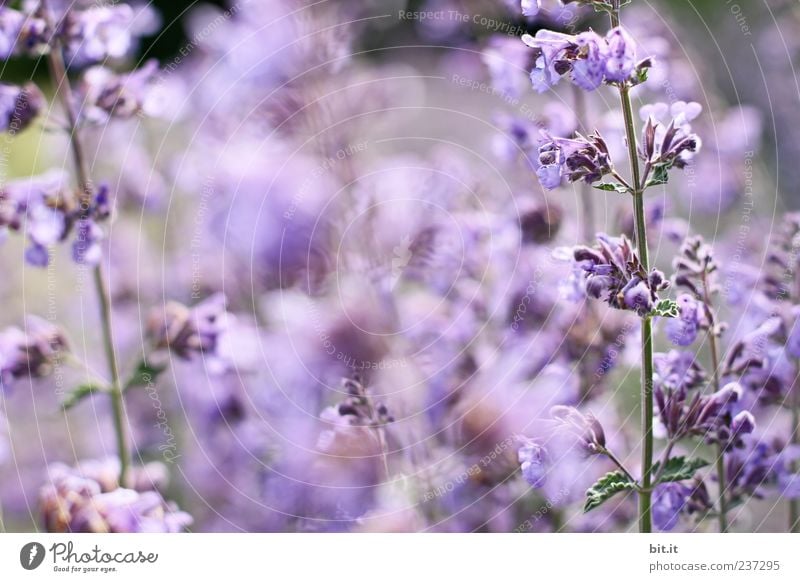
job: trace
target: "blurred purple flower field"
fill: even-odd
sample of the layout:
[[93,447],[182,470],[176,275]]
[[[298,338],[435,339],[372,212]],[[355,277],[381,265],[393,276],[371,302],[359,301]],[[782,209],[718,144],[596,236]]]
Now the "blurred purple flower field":
[[[0,301],[0,531],[103,532],[800,532],[800,224],[796,137],[800,11],[788,0],[697,9],[678,2],[519,0],[231,0],[225,8],[189,1],[179,21],[168,21],[147,1],[26,0],[0,3]],[[183,27],[186,43],[167,60],[150,55],[150,44],[171,27]]]

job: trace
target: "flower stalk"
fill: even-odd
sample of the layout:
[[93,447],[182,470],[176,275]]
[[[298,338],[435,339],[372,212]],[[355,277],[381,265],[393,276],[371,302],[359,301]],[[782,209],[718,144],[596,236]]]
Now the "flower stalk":
[[[104,350],[110,375],[108,391],[110,395],[117,450],[120,462],[119,485],[125,488],[130,461],[129,441],[119,369],[114,345],[110,296],[101,265],[97,264],[93,269],[93,281],[99,304]],[[67,129],[80,192],[79,206],[81,215],[88,213],[91,207],[94,190],[84,148],[80,136],[78,124],[78,115],[75,109],[73,94],[69,82],[60,41],[54,36],[47,60],[51,77],[57,93],[67,117]],[[55,30],[52,14],[46,1],[42,0],[43,13],[51,29]]]
[[[653,351],[652,322],[649,315],[644,315],[642,319],[641,334],[641,391],[642,471],[641,490],[639,494],[639,532],[650,533],[652,529],[652,489],[653,445]],[[639,259],[645,271],[649,271],[649,259],[644,202],[644,186],[641,177],[637,147],[637,140],[629,86],[623,83],[619,85],[620,100],[623,113],[627,147],[631,173],[633,206],[635,223],[635,240]],[[612,27],[620,26],[619,1],[615,0],[610,15]]]

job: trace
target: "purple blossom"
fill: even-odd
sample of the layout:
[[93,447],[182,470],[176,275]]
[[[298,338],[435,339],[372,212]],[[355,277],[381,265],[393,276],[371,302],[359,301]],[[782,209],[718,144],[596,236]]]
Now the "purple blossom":
[[666,323],[666,333],[672,343],[678,346],[685,347],[691,345],[696,339],[699,331],[703,324],[703,306],[690,295],[685,293],[678,296],[677,302],[679,307],[679,317],[668,319]]
[[692,490],[681,483],[664,483],[657,486],[654,490],[652,500],[652,511],[653,521],[656,527],[662,531],[671,531],[677,524],[681,514],[687,506],[687,502]]
[[22,87],[0,83],[0,131],[10,132],[15,134],[25,130],[40,114],[46,105],[44,96],[38,88],[33,83],[29,83]]
[[620,28],[613,28],[603,38],[590,31],[573,36],[544,29],[538,31],[535,37],[526,34],[521,38],[524,43],[535,50],[535,65],[530,75],[533,88],[538,92],[544,92],[556,85],[562,76],[570,72],[574,83],[586,91],[592,91],[604,83],[633,83],[640,67],[645,68],[650,66],[649,62],[636,63],[634,43],[628,34]]
[[[140,490],[122,488],[104,471],[104,467],[117,468],[113,474],[118,474],[118,465],[112,462],[106,464],[90,463],[73,468],[60,464],[50,465],[49,470],[49,484],[43,487],[40,493],[40,504],[47,532],[63,533],[176,533],[191,525],[193,520],[188,514],[178,510],[177,506],[164,500],[158,492],[146,489]],[[153,484],[145,482],[144,487]]]
[[574,407],[559,405],[551,408],[550,414],[558,423],[560,429],[570,434],[575,438],[577,443],[585,453],[591,455],[604,453],[606,441],[603,428],[594,415],[590,413],[583,414]]
[[546,189],[551,190],[560,186],[563,178],[573,182],[582,181],[589,183],[597,182],[612,169],[610,164],[607,145],[601,136],[595,133],[586,138],[579,135],[577,139],[557,138],[544,132],[544,138],[539,148],[539,161],[540,165],[537,171],[537,175],[542,186]]
[[71,66],[81,66],[126,56],[132,44],[131,32],[134,13],[129,5],[121,3],[107,6],[102,5],[94,6],[84,10],[75,10],[68,13],[61,30],[61,35],[68,61]]
[[27,316],[23,330],[13,326],[0,332],[0,389],[6,390],[11,388],[16,380],[25,377],[39,378],[49,375],[59,358],[66,354],[68,350],[68,343],[64,332],[58,327],[36,316]]
[[140,114],[155,116],[161,115],[160,104],[153,98],[156,85],[155,75],[158,69],[158,63],[152,59],[139,69],[127,74],[120,75],[103,66],[95,66],[86,70],[77,91],[82,103],[81,112],[86,121],[93,123],[105,123],[114,118],[125,119]]
[[543,486],[546,480],[548,457],[546,450],[540,445],[527,439],[518,450],[518,460],[523,477],[528,484],[534,488],[539,488]]
[[580,246],[574,248],[574,260],[585,273],[586,281],[586,291],[589,296],[598,299],[603,298],[614,308],[635,311],[641,315],[650,313],[658,298],[657,292],[667,288],[669,284],[660,271],[654,269],[647,275],[635,254],[627,237],[612,238],[602,234],[598,236],[598,249]]
[[521,0],[520,4],[521,10],[523,15],[529,17],[536,17],[541,9],[541,0]]

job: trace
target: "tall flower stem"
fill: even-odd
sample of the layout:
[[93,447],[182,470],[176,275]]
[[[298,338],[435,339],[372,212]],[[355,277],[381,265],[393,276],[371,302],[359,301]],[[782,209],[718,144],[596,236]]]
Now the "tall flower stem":
[[[726,493],[727,487],[724,454],[725,450],[723,444],[718,444],[717,449],[716,468],[719,490],[719,511],[718,516],[720,533],[727,533],[728,529],[727,515],[729,510],[727,502]],[[712,365],[712,382],[715,393],[720,391],[720,379],[719,375],[720,361],[716,335],[715,330],[711,328],[708,333],[708,339]],[[708,309],[711,310],[711,299],[709,287],[705,272],[702,277],[703,291],[703,300]],[[715,322],[712,319],[712,328]]]
[[[791,406],[792,423],[791,428],[792,432],[790,440],[792,445],[796,445],[800,444],[800,388],[796,380],[792,387]],[[800,499],[794,498],[789,500],[789,531],[792,533],[800,533]],[[793,461],[792,466],[793,471],[798,471],[798,463]],[[797,365],[800,366],[800,361]]]
[[[579,184],[579,194],[581,218],[581,229],[584,243],[588,243],[594,240],[596,232],[594,207],[592,187],[587,183],[582,180]],[[588,117],[585,96],[582,89],[575,85],[573,85],[575,113],[579,128],[586,133],[588,125]]]
[[[93,281],[99,304],[102,327],[102,336],[105,354],[110,375],[109,391],[111,402],[117,449],[120,462],[119,485],[124,487],[127,481],[127,473],[130,466],[130,450],[118,364],[114,345],[110,296],[101,265],[97,264],[93,270]],[[66,114],[70,141],[80,193],[79,204],[80,217],[85,217],[91,206],[94,189],[78,126],[78,115],[75,109],[75,104],[67,73],[60,42],[54,37],[48,57],[48,64],[51,77]],[[47,2],[43,0],[42,5],[50,29],[55,31],[55,24]]]
[[[652,529],[652,478],[653,456],[653,353],[652,322],[648,315],[642,318],[641,335],[641,395],[642,455],[642,475],[641,490],[639,494],[639,532],[650,533]],[[635,237],[639,259],[645,271],[649,271],[649,260],[644,203],[644,187],[642,183],[637,148],[637,140],[630,95],[628,86],[622,83],[619,88],[620,101],[623,113],[627,146],[632,178],[631,182],[635,225]],[[619,0],[614,0],[613,9],[609,12],[613,28],[620,25]]]

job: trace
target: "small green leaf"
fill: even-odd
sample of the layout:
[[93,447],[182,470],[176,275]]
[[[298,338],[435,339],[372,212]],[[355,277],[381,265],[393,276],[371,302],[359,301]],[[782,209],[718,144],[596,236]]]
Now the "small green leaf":
[[159,375],[167,369],[167,365],[163,364],[150,364],[143,358],[138,364],[131,376],[125,384],[124,388],[125,390],[138,387],[146,387],[154,384],[157,380]]
[[646,182],[645,187],[646,188],[653,186],[662,185],[668,183],[669,173],[669,166],[666,164],[660,164],[654,167],[654,168],[652,177]]
[[620,193],[625,194],[629,193],[629,189],[622,184],[614,182],[610,183],[602,182],[604,183],[594,184],[593,187],[599,190],[606,191],[615,191]]
[[679,306],[674,300],[668,299],[661,299],[655,306],[650,315],[654,316],[672,318],[677,318],[679,315]]
[[602,477],[591,487],[587,490],[584,511],[586,513],[599,506],[619,492],[638,489],[637,485],[620,471],[616,471],[608,473]]
[[62,406],[64,410],[69,410],[86,398],[97,392],[103,392],[104,388],[95,384],[82,384],[72,390],[62,402]]
[[[658,483],[674,482],[687,480],[692,478],[697,470],[709,465],[707,461],[699,458],[687,459],[681,456],[668,459],[666,463],[662,474],[659,479]],[[653,467],[652,471],[654,475],[658,473],[660,469],[660,462],[656,462]]]

